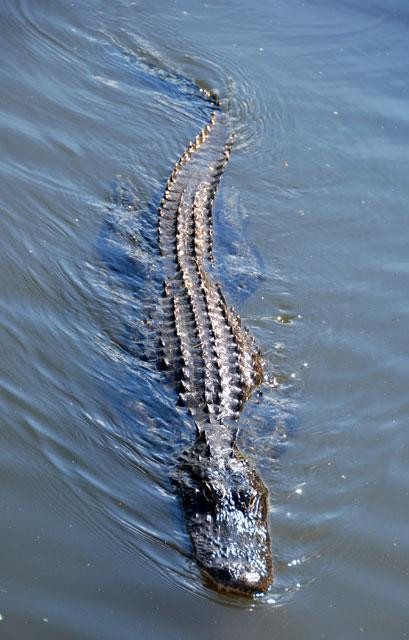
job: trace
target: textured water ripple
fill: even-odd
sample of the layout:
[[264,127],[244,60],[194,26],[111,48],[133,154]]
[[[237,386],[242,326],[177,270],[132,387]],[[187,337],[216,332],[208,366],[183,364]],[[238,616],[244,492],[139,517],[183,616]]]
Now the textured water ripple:
[[[405,510],[407,499],[407,276],[405,140],[408,132],[407,89],[407,11],[397,2],[386,7],[343,1],[336,7],[324,2],[254,5],[224,1],[216,5],[127,2],[86,4],[17,1],[1,4],[2,46],[0,136],[2,140],[0,362],[2,511],[5,552],[0,593],[1,625],[12,624],[11,636],[32,637],[134,637],[140,628],[161,638],[198,635],[197,619],[207,619],[206,634],[219,633],[223,623],[239,637],[271,637],[271,628],[283,638],[299,635],[338,637],[403,637],[407,630],[405,591],[408,557]],[[178,155],[203,123],[203,104],[193,84],[219,92],[238,139],[216,210],[215,256],[224,285],[260,343],[272,383],[242,414],[241,446],[256,461],[271,490],[271,527],[278,578],[270,593],[253,604],[222,598],[206,589],[191,558],[180,509],[168,478],[173,464],[192,436],[191,424],[142,347],[158,280],[149,232],[163,184]],[[122,184],[131,179],[131,209],[114,200],[112,181]]]

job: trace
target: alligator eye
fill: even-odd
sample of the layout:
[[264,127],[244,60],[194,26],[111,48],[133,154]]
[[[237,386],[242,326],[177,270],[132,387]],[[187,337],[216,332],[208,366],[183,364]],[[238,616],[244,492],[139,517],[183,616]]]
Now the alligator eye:
[[208,502],[213,502],[214,500],[214,494],[211,485],[207,482],[205,482],[203,488],[203,494],[205,498]]

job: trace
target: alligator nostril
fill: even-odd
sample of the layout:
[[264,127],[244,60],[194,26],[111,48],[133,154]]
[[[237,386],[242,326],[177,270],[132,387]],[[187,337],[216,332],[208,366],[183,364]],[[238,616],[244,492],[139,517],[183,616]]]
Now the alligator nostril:
[[252,586],[250,585],[255,585],[256,587],[260,583],[261,577],[259,573],[255,571],[248,571],[243,575],[243,579],[247,585]]

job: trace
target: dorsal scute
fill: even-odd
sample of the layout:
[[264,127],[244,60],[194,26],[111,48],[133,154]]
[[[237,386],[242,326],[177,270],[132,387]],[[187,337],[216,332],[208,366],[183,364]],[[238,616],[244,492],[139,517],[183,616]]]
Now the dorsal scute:
[[213,228],[212,209],[218,186],[231,152],[233,137],[229,136],[223,115],[219,118],[214,109],[209,120],[181,155],[170,175],[159,208],[159,241],[164,262],[165,277],[163,314],[167,321],[162,324],[163,338],[160,346],[162,361],[166,368],[173,368],[180,403],[188,408],[193,415],[213,424],[222,424],[225,419],[237,419],[240,408],[260,379],[259,370],[260,357],[255,353],[255,343],[241,326],[240,318],[227,303],[220,285],[214,281],[212,261]]

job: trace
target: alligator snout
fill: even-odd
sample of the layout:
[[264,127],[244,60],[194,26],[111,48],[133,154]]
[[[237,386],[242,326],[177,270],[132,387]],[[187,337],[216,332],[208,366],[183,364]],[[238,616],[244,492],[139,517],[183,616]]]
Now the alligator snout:
[[245,595],[251,595],[264,592],[268,589],[272,581],[272,568],[270,563],[266,564],[262,571],[258,571],[251,568],[246,564],[240,563],[230,563],[217,567],[203,568],[212,586],[218,590]]

